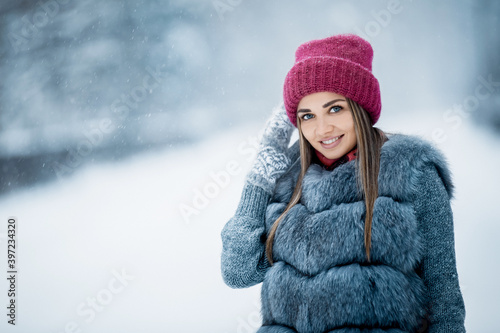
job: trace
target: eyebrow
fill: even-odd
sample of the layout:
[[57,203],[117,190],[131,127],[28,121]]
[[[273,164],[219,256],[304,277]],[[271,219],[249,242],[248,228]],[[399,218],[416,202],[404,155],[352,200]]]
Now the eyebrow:
[[[325,108],[339,101],[346,101],[342,99],[336,99],[331,101],[330,101],[324,104],[322,107]],[[296,112],[298,113],[303,112],[311,112],[311,110],[309,109],[300,109]]]

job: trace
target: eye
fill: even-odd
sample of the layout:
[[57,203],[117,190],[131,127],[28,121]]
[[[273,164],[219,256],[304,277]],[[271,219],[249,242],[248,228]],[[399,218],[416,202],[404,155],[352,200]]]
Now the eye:
[[310,114],[303,114],[305,115],[301,116],[302,120],[307,120],[309,119],[314,115]]
[[343,109],[342,107],[338,105],[336,105],[332,106],[329,110],[333,113],[336,113],[342,110]]

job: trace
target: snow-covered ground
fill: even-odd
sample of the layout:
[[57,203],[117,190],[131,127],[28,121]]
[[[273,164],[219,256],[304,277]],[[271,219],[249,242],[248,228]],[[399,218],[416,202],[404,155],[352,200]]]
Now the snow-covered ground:
[[[1,271],[6,272],[6,227],[8,215],[18,218],[18,301],[16,330],[6,323],[4,305],[0,327],[1,332],[65,332],[255,332],[260,325],[259,304],[260,285],[247,289],[235,290],[225,286],[220,275],[221,229],[236,209],[245,176],[255,151],[252,147],[262,122],[253,122],[242,128],[231,128],[197,144],[178,149],[168,149],[141,154],[117,164],[101,164],[83,168],[73,177],[1,198],[0,205],[2,222],[0,231]],[[441,121],[439,110],[436,117],[403,115],[399,118],[381,119],[379,127],[385,130],[420,134],[428,138],[435,127],[442,127],[449,138],[438,145],[449,159],[456,186],[456,198],[453,202],[455,221],[458,269],[467,311],[466,325],[469,332],[498,332],[497,314],[500,307],[500,289],[497,282],[500,242],[494,240],[500,232],[498,199],[500,195],[500,158],[499,139],[465,122],[455,129]],[[7,280],[0,282],[1,303],[6,304]]]

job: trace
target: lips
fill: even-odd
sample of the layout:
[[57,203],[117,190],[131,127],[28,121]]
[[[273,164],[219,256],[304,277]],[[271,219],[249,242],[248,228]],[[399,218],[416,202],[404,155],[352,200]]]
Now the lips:
[[[320,141],[321,144],[323,148],[328,149],[334,148],[334,147],[338,146],[343,138],[344,135],[340,135],[340,136],[328,138],[329,139]],[[324,143],[327,142],[329,143]]]

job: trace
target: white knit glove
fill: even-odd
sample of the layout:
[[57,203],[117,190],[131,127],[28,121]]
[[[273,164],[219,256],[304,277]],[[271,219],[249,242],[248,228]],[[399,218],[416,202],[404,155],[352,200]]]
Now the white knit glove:
[[246,180],[251,183],[262,188],[267,192],[272,194],[275,186],[276,180],[288,170],[294,158],[298,157],[299,149],[298,142],[288,149],[288,147],[292,133],[295,128],[290,121],[286,113],[285,106],[282,104],[273,110],[272,115],[267,121],[261,137],[259,149],[253,166],[248,175]]

